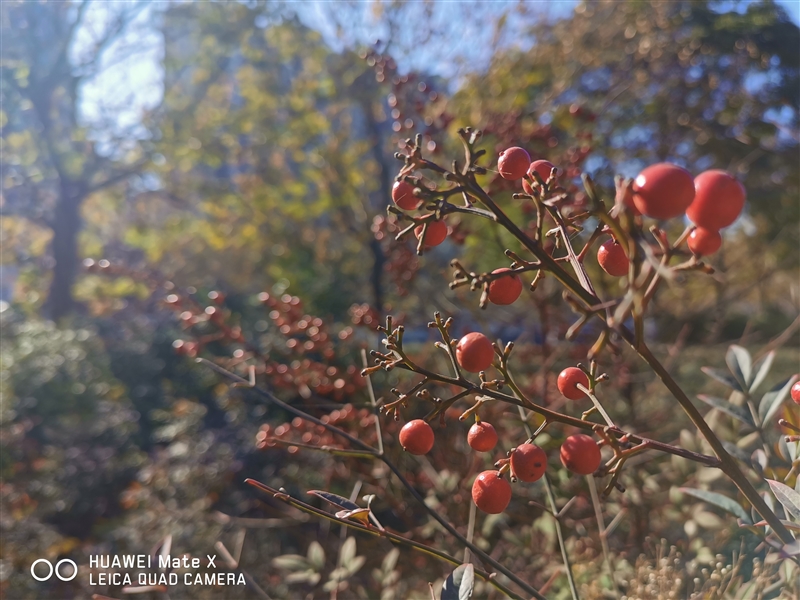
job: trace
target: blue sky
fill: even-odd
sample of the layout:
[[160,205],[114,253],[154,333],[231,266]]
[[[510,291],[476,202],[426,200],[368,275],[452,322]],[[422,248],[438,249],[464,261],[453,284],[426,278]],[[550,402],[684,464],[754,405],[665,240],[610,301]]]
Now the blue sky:
[[[121,130],[128,130],[139,122],[144,111],[157,105],[161,98],[163,73],[160,65],[163,53],[160,36],[149,27],[152,11],[160,6],[157,2],[144,9],[126,35],[106,53],[102,72],[82,88],[81,111],[85,122],[96,124],[103,122]],[[415,53],[400,66],[408,69],[423,70],[448,77],[457,77],[468,55],[474,66],[474,50],[492,42],[486,37],[493,28],[487,27],[482,30],[463,31],[463,23],[456,16],[460,0],[440,0],[439,4],[452,4],[453,11],[437,11],[439,22],[432,24],[443,32],[444,50],[434,59],[430,53]],[[335,48],[342,46],[327,16],[334,1],[314,0],[301,3],[290,3],[302,21],[321,32],[326,40]],[[99,1],[90,6],[87,16],[87,26],[82,29],[78,42],[73,49],[73,59],[78,59],[82,48],[90,47],[94,35],[98,35],[119,6],[131,6]],[[378,3],[366,1],[357,6],[363,11],[358,20],[362,26],[352,25],[351,38],[362,44],[370,43],[382,33],[369,23]],[[576,4],[576,0],[535,0],[524,3],[527,10],[540,14],[542,18],[566,16]],[[486,10],[487,19],[499,12],[498,7],[512,8],[518,4],[510,0],[496,2],[479,2],[470,4],[472,10]],[[794,21],[800,24],[800,0],[778,0]],[[506,37],[513,39],[514,22],[507,27]],[[743,9],[748,2],[730,2],[730,8],[738,5]]]

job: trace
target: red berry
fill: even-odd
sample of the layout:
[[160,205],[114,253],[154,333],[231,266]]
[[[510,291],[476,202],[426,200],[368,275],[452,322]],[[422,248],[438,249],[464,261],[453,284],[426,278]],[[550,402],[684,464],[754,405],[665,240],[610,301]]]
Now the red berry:
[[695,196],[693,201],[685,212],[691,221],[699,227],[717,231],[732,224],[742,211],[746,197],[746,192],[741,183],[729,174],[721,170],[709,170],[698,175],[694,180]]
[[413,195],[414,186],[405,181],[396,181],[393,185],[391,194],[394,202],[399,208],[406,210],[414,210],[421,204],[421,199]]
[[619,277],[628,274],[629,261],[622,246],[613,239],[609,239],[598,248],[597,259],[602,269],[612,276]]
[[511,180],[516,180],[522,178],[526,173],[531,163],[529,153],[522,148],[518,147],[511,147],[501,152],[498,161],[498,169],[501,176],[506,179]]
[[409,422],[404,425],[399,434],[399,441],[404,450],[415,455],[422,455],[426,454],[432,449],[434,442],[434,432],[430,425],[422,419],[417,419]]
[[588,475],[593,473],[599,468],[601,460],[600,450],[592,437],[584,434],[575,434],[567,438],[561,446],[560,454],[562,462],[566,468],[575,473],[583,475]]
[[[448,232],[446,223],[443,221],[429,221],[425,237],[424,246],[429,248],[437,246],[445,240]],[[415,236],[419,239],[422,235],[423,225],[418,225],[414,230]]]
[[476,373],[487,370],[492,364],[494,357],[494,349],[491,342],[484,334],[477,332],[472,332],[461,338],[457,344],[456,349],[456,357],[459,364],[465,371]]
[[577,388],[577,384],[581,384],[588,389],[589,385],[588,375],[578,367],[568,367],[559,374],[557,382],[557,386],[560,392],[567,398],[573,400],[578,400],[586,397],[583,391]]
[[493,271],[493,274],[504,273],[509,273],[509,274],[493,280],[489,283],[488,298],[493,304],[500,305],[509,305],[516,301],[522,292],[522,282],[520,278],[508,268],[501,268]]
[[720,233],[715,230],[711,230],[698,227],[691,232],[688,238],[687,243],[690,250],[695,254],[702,256],[707,256],[716,253],[722,245],[722,239]]
[[534,482],[541,478],[546,469],[547,463],[547,458],[543,449],[536,445],[531,443],[526,443],[516,448],[511,454],[510,460],[511,472],[518,479],[525,482]]
[[695,187],[691,174],[686,170],[676,165],[669,163],[659,163],[646,168],[634,179],[633,190],[634,194],[633,199],[636,208],[643,214],[656,219],[669,219],[682,215],[692,203],[695,195]]
[[498,441],[498,436],[494,427],[490,424],[486,422],[476,422],[471,427],[468,433],[467,438],[468,443],[471,448],[479,452],[487,452],[492,450],[496,445]]
[[[534,171],[538,173],[543,182],[547,182],[550,176],[552,171],[555,167],[552,163],[546,160],[538,160],[531,163],[527,171],[528,175],[534,178],[533,173]],[[522,187],[526,194],[533,194],[533,190],[527,180],[523,179]]]
[[799,382],[794,383],[791,389],[791,398],[796,404],[800,405],[800,380]]
[[472,488],[472,498],[477,507],[484,512],[491,514],[500,514],[508,505],[511,498],[512,492],[510,483],[500,475],[499,471],[484,471],[477,476]]

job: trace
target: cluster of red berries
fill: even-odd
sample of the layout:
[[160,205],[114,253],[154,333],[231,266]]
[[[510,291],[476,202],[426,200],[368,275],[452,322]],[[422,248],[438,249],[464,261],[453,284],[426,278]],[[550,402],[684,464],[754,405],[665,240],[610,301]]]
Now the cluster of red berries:
[[[288,452],[294,454],[300,449],[292,442],[319,447],[341,447],[341,438],[335,435],[324,427],[301,418],[297,417],[290,422],[273,427],[269,423],[261,426],[256,436],[256,445],[258,449],[274,448],[280,445],[287,446]],[[357,409],[348,403],[326,415],[320,416],[320,421],[333,425],[348,432],[358,435],[368,443],[375,443],[375,432],[374,425],[375,415],[367,408]]]
[[696,227],[687,240],[690,249],[695,255],[704,256],[714,254],[721,246],[722,241],[719,231],[733,223],[742,211],[746,197],[745,189],[733,176],[724,171],[715,169],[702,172],[694,179],[686,169],[670,163],[659,163],[646,168],[633,180],[633,194],[626,201],[626,206],[635,215],[643,215],[662,220],[678,217],[685,214]]
[[[472,487],[472,498],[478,508],[487,513],[496,514],[505,510],[511,500],[511,487],[509,481],[503,477],[505,467],[501,465],[500,470],[488,470],[479,474]],[[601,456],[599,447],[589,435],[577,434],[568,437],[560,448],[561,464],[574,473],[588,475],[595,472],[600,466]],[[526,443],[512,450],[508,459],[502,459],[499,463],[507,464],[512,477],[523,482],[535,482],[543,476],[547,465],[547,457],[543,449],[532,443]],[[483,333],[473,332],[461,337],[456,346],[456,359],[462,369],[474,373],[486,370],[492,365],[495,353],[492,343]],[[402,447],[409,453],[419,455],[428,453],[434,445],[434,431],[428,423],[420,418],[407,423],[400,431],[399,440]],[[490,423],[477,419],[466,435],[468,444],[474,451],[491,452],[499,441],[497,431]],[[558,388],[567,398],[575,400],[582,398],[585,394],[577,385],[589,388],[589,379],[586,373],[577,367],[570,367],[561,372],[558,379]]]
[[[178,339],[173,341],[172,345],[176,354],[183,355],[193,358],[197,357],[208,343],[221,341],[237,344],[243,343],[244,339],[241,328],[235,325],[229,325],[227,321],[228,315],[223,308],[225,296],[222,292],[213,291],[208,293],[208,298],[214,304],[203,307],[189,294],[185,295],[174,293],[167,295],[164,301],[165,305],[178,313],[178,317],[181,327],[185,330],[193,333],[193,339],[189,340]],[[194,328],[199,328],[203,333],[197,332]]]
[[[277,387],[290,388],[298,388],[302,396],[306,390],[313,391],[319,395],[331,397],[335,400],[340,400],[351,395],[364,387],[365,382],[358,374],[358,370],[353,364],[344,369],[328,363],[337,356],[335,341],[329,333],[322,319],[318,317],[312,317],[304,312],[302,302],[298,297],[285,294],[278,299],[263,291],[257,298],[270,309],[269,316],[285,338],[288,351],[320,355],[326,363],[307,358],[283,362],[268,361],[263,369]],[[346,340],[352,333],[352,328],[345,328],[336,337],[340,340]]]
[[[701,173],[694,179],[686,169],[670,163],[658,163],[645,168],[634,180],[631,195],[625,198],[625,206],[636,216],[643,215],[661,220],[671,219],[685,214],[696,226],[687,239],[688,248],[697,256],[708,256],[718,251],[722,242],[720,230],[732,224],[742,211],[746,197],[745,189],[734,177],[722,170],[709,170]],[[522,186],[526,194],[535,193],[530,181],[536,181],[536,175],[543,183],[559,173],[553,164],[545,160],[531,161],[527,151],[519,147],[510,147],[499,154],[498,171],[503,178],[509,180],[522,180]],[[598,249],[597,258],[600,265],[608,274],[617,277],[628,274],[629,261],[626,250],[613,238],[603,243]]]
[[[732,224],[741,212],[745,201],[745,190],[737,180],[723,171],[715,170],[703,172],[694,179],[684,168],[668,163],[660,163],[646,168],[634,180],[630,195],[624,198],[625,207],[635,216],[643,215],[657,219],[670,219],[686,214],[696,226],[688,238],[689,249],[696,255],[714,254],[722,243],[719,230]],[[498,469],[485,471],[478,475],[472,487],[473,502],[484,512],[496,514],[505,510],[511,499],[511,485],[504,475],[509,470],[513,479],[528,482],[536,481],[543,476],[547,465],[547,456],[543,449],[532,443],[526,443],[510,451],[509,458],[496,462]],[[525,149],[515,146],[500,152],[497,165],[499,176],[508,181],[522,180],[523,191],[530,195],[554,191],[560,172],[547,160],[533,160]],[[596,472],[602,462],[600,448],[592,436],[575,434],[567,437],[560,449],[561,464],[574,473],[588,475]],[[483,333],[471,332],[462,337],[455,346],[455,357],[460,368],[471,373],[481,373],[494,363],[495,347]],[[489,301],[500,306],[516,302],[522,291],[522,282],[515,270],[506,268],[494,270],[487,289]],[[426,421],[417,419],[407,423],[400,431],[399,440],[405,451],[420,455],[428,453],[434,446],[434,431]],[[599,265],[613,277],[628,274],[629,262],[626,249],[613,238],[600,245],[597,256]],[[580,400],[590,389],[590,376],[580,368],[568,367],[559,374],[557,385],[560,392],[569,400]],[[476,417],[476,421],[467,434],[468,445],[476,452],[491,452],[497,444],[498,434],[494,427]],[[422,200],[415,192],[414,179],[399,179],[392,188],[392,199],[400,209],[411,211],[421,208]],[[427,220],[415,227],[415,234],[428,247],[440,244],[447,237],[447,226],[441,221]],[[792,398],[800,403],[800,383],[792,387]]]
[[[435,220],[431,218],[415,226],[414,233],[417,239],[422,239],[424,247],[431,248],[440,245],[446,238],[448,234],[448,228],[446,223],[442,220]],[[399,208],[409,211],[418,209],[423,202],[418,196],[414,194],[415,186],[404,180],[394,182],[392,190],[392,198],[394,202]]]
[[[477,507],[484,512],[491,514],[498,514],[506,509],[511,499],[511,485],[503,475],[503,466],[501,470],[485,470],[477,476],[472,486],[472,498]],[[560,448],[560,457],[563,465],[572,472],[584,475],[592,474],[599,467],[601,458],[599,447],[590,436],[582,434],[568,436]],[[510,457],[499,462],[508,465],[512,478],[528,483],[538,481],[544,474],[547,467],[547,455],[542,448],[532,443],[525,443],[510,451]]]
[[335,357],[335,350],[324,323],[320,317],[312,317],[304,313],[302,302],[298,297],[285,294],[278,299],[265,292],[258,294],[258,300],[270,309],[269,317],[278,328],[281,334],[287,337],[286,346],[289,350],[301,349],[306,352],[313,352],[320,353],[327,361]]
[[[166,305],[179,313],[180,324],[193,336],[188,340],[178,339],[173,342],[174,352],[194,358],[211,342],[231,344],[235,346],[230,359],[231,367],[245,363],[248,357],[258,357],[255,372],[259,375],[266,375],[274,388],[295,391],[305,398],[314,394],[340,401],[362,389],[366,384],[355,365],[341,367],[331,364],[337,356],[337,344],[352,336],[352,327],[345,328],[336,335],[331,335],[322,319],[305,313],[300,298],[286,294],[277,299],[266,292],[259,294],[258,299],[271,310],[268,315],[285,339],[286,355],[281,359],[280,349],[276,349],[267,357],[245,339],[240,326],[229,324],[230,314],[224,307],[225,296],[222,292],[212,291],[207,295],[212,304],[204,307],[187,295],[169,294],[165,300]],[[297,354],[306,355],[297,359]]]
[[526,175],[535,182],[537,174],[543,183],[548,181],[555,170],[555,175],[559,174],[554,165],[546,160],[531,161],[530,155],[525,149],[518,147],[512,147],[500,152],[498,160],[498,173],[505,179],[512,181],[523,179],[522,185],[526,194],[533,194],[533,189],[529,181],[525,179]]

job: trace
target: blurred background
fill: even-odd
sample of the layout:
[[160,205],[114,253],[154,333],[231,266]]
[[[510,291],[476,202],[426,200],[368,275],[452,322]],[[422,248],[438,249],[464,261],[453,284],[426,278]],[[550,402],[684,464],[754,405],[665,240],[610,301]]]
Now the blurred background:
[[[560,367],[584,359],[598,332],[588,329],[572,343],[562,339],[574,316],[551,281],[512,306],[479,311],[477,294],[447,288],[453,256],[476,271],[508,266],[502,251],[514,242],[482,222],[452,218],[447,242],[419,258],[410,242],[393,242],[399,225],[385,213],[404,140],[420,133],[431,158],[447,165],[460,154],[455,129],[469,125],[484,131],[490,169],[499,150],[516,144],[564,169],[564,184],[583,202],[579,175],[589,173],[610,198],[614,174],[632,176],[649,163],[670,160],[696,173],[709,168],[728,169],[745,184],[749,201],[742,217],[725,234],[712,277],[693,275],[661,290],[647,323],[649,337],[691,397],[719,386],[699,372],[702,365],[723,366],[728,343],[739,343],[757,356],[777,350],[768,386],[779,384],[799,369],[800,41],[797,2],[304,2],[2,2],[0,213],[1,506],[0,591],[7,598],[89,598],[93,592],[120,598],[120,588],[90,588],[85,573],[71,582],[36,583],[28,572],[33,559],[70,557],[83,566],[89,554],[148,553],[170,535],[173,553],[211,554],[217,542],[241,549],[241,565],[260,588],[171,588],[170,598],[428,598],[428,582],[441,582],[449,567],[374,539],[345,544],[339,530],[268,501],[242,482],[248,476],[299,495],[315,487],[348,496],[377,493],[376,508],[387,526],[458,555],[461,551],[386,473],[364,460],[345,460],[265,439],[325,442],[324,437],[192,361],[198,355],[242,366],[238,329],[257,351],[260,381],[282,398],[373,438],[359,350],[379,346],[375,326],[390,312],[406,323],[408,340],[435,363],[427,322],[435,309],[455,317],[458,332],[476,329],[517,343],[518,378],[535,397],[565,411],[554,383]],[[608,542],[616,570],[633,598],[637,578],[676,579],[658,560],[674,544],[690,576],[758,545],[717,513],[680,500],[674,486],[720,487],[714,472],[658,455],[626,474],[628,493],[610,497],[607,517],[626,511]],[[479,520],[475,539],[552,597],[569,597],[551,517],[525,500],[545,503],[540,487],[528,486],[505,515]],[[450,521],[466,528],[470,477],[494,460],[466,452],[465,425],[455,421],[437,436],[437,450],[422,462],[402,454],[390,434],[386,444],[415,486]],[[702,450],[695,431],[640,362],[624,354],[602,365],[613,377],[607,392],[609,408],[635,431]],[[582,483],[555,474],[560,503],[580,497],[564,524],[582,597],[603,597],[610,587],[594,516]],[[483,181],[522,226],[536,220],[511,186],[491,173]],[[506,450],[524,439],[518,419],[496,407]],[[713,413],[714,425],[734,444],[742,438],[729,416]],[[621,288],[590,262],[601,295],[612,298]],[[376,393],[386,398],[398,375],[375,375]],[[676,235],[684,223],[665,225]]]

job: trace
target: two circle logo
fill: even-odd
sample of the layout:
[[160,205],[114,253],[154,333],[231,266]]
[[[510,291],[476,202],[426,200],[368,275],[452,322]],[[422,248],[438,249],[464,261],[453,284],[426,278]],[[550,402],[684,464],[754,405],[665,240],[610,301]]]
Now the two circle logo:
[[[72,580],[77,576],[78,570],[76,563],[69,559],[62,559],[54,566],[49,560],[40,558],[33,562],[30,570],[32,577],[38,581],[46,581],[50,579],[54,573],[61,580],[67,582]],[[40,577],[36,575],[35,568],[40,563],[46,564],[49,569],[48,575],[44,577]],[[72,574],[68,577],[61,576],[61,568],[64,563],[70,564],[72,567]]]

